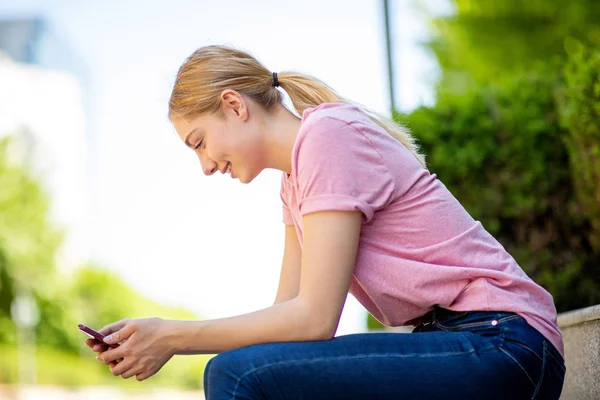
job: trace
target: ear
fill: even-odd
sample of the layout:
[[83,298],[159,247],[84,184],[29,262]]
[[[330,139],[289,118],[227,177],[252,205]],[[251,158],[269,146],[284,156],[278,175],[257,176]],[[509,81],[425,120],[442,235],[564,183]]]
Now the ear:
[[224,113],[226,115],[231,113],[245,122],[248,118],[248,105],[246,99],[238,92],[234,90],[230,89],[225,89],[221,94],[221,106]]

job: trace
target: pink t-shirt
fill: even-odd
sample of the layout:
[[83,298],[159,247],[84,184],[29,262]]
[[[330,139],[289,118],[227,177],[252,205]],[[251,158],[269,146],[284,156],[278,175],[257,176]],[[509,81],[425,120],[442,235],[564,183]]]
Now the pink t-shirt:
[[291,175],[283,174],[281,189],[284,224],[295,226],[301,246],[303,242],[302,216],[309,213],[328,210],[360,210],[363,215],[357,259],[349,291],[372,315],[387,326],[418,325],[421,316],[433,309],[434,305],[457,311],[485,310],[515,312],[522,316],[564,355],[562,337],[557,324],[557,315],[552,296],[529,278],[498,241],[486,231],[479,221],[475,221],[440,181],[419,163],[404,146],[353,106],[340,103],[327,103],[303,111],[301,126],[292,151]]

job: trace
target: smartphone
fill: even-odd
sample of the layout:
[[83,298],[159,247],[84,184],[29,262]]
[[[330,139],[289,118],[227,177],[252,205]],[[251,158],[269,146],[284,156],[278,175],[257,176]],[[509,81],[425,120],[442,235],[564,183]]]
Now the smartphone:
[[[105,336],[98,332],[90,328],[83,324],[79,324],[78,327],[81,331],[85,333],[91,337],[103,343],[104,344],[103,340]],[[112,344],[108,345],[109,344],[106,345],[112,348],[115,348],[119,346],[118,344]]]

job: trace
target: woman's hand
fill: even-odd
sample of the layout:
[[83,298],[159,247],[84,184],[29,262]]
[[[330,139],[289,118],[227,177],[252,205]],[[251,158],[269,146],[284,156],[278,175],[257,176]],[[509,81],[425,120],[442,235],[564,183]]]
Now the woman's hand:
[[[97,353],[101,353],[109,349],[109,345],[97,339],[90,338],[85,341],[86,345],[90,347],[93,351]],[[103,335],[108,335],[122,328],[125,323],[129,321],[127,318],[123,320],[118,322],[118,323],[107,326],[98,331]],[[122,360],[120,358],[119,360],[111,362],[110,365],[112,367]]]
[[92,340],[88,345],[95,351],[101,350],[97,358],[104,363],[110,366],[112,373],[125,379],[135,376],[138,381],[144,380],[158,372],[162,367],[174,354],[174,350],[169,339],[174,336],[174,332],[169,322],[158,318],[148,318],[144,319],[126,319],[102,328],[99,332],[106,335],[105,344],[121,344],[115,349],[107,349],[97,341]]

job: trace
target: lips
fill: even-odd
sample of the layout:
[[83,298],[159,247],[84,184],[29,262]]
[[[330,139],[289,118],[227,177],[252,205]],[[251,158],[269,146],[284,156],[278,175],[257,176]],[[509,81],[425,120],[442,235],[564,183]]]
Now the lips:
[[224,168],[223,168],[219,171],[223,174],[227,173],[229,168],[230,168],[231,164],[232,163],[227,162],[227,163]]

